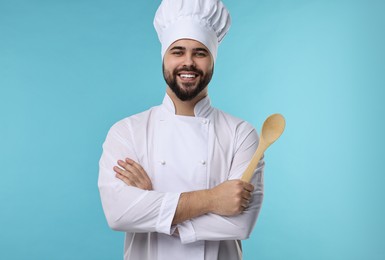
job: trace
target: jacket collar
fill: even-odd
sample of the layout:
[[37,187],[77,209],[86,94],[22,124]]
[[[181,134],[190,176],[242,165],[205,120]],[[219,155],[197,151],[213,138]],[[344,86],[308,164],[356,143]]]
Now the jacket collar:
[[[210,98],[207,96],[201,100],[195,105],[194,110],[195,117],[200,117],[207,118],[210,114],[212,112],[213,108],[211,104]],[[172,100],[168,95],[166,92],[164,99],[163,100],[162,106],[169,112],[175,115],[175,108],[174,104]]]

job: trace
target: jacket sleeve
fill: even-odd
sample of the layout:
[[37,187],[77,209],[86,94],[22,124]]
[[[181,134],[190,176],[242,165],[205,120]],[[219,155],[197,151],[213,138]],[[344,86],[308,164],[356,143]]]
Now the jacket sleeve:
[[[260,161],[251,181],[255,188],[248,208],[242,214],[235,216],[227,217],[214,214],[207,214],[184,222],[178,225],[178,230],[182,243],[189,243],[201,240],[243,240],[249,237],[254,227],[262,205],[264,190],[264,183],[263,179],[264,169],[264,161],[262,157]],[[251,159],[257,147],[259,139],[255,130],[247,124],[246,127],[241,129],[236,141],[236,148],[234,153],[231,167],[228,175],[228,179],[240,179],[243,173]]]
[[103,150],[101,158],[99,162],[99,174],[98,185],[104,212],[109,226],[113,229],[118,231],[133,232],[157,232],[167,234],[173,234],[173,229],[171,226],[180,195],[179,193],[165,193],[153,191],[146,191],[134,187],[128,186],[116,177],[113,169],[119,159],[123,159],[127,157],[137,161],[137,157],[133,145],[132,138],[133,134],[128,124],[123,120],[113,126],[110,130],[103,145]]

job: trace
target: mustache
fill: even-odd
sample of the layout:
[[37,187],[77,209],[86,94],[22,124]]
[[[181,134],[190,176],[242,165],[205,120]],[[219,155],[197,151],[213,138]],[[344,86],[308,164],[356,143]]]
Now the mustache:
[[173,74],[176,75],[183,71],[184,72],[193,72],[201,76],[203,76],[203,71],[198,69],[194,66],[184,66],[182,68],[176,69],[175,69]]

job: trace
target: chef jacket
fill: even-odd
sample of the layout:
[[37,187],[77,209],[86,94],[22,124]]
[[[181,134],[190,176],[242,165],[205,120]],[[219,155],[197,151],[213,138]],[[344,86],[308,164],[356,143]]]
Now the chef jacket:
[[[255,187],[249,207],[240,215],[228,217],[212,214],[206,214],[186,221],[177,225],[172,225],[180,194],[185,192],[212,188],[227,180],[240,179],[258,145],[258,136],[254,128],[248,123],[227,114],[211,106],[209,96],[197,103],[194,109],[195,117],[176,115],[174,105],[167,93],[162,104],[146,111],[121,120],[112,126],[103,145],[103,152],[99,163],[100,169],[98,184],[103,208],[108,224],[112,229],[126,232],[124,252],[124,259],[157,260],[179,260],[184,258],[191,260],[231,260],[242,259],[241,240],[248,238],[254,226],[262,204],[263,194],[263,175],[264,163],[261,159],[251,182]],[[119,159],[123,159],[128,157],[136,161],[145,169],[152,182],[153,190],[149,191],[129,186],[115,176],[113,169]]]

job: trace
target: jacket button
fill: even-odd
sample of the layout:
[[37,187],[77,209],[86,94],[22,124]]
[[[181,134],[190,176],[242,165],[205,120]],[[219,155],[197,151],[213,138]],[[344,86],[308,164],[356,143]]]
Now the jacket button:
[[201,159],[201,164],[204,165],[206,164],[206,161],[202,160]]
[[167,163],[163,160],[161,160],[160,163],[161,165],[165,165]]

